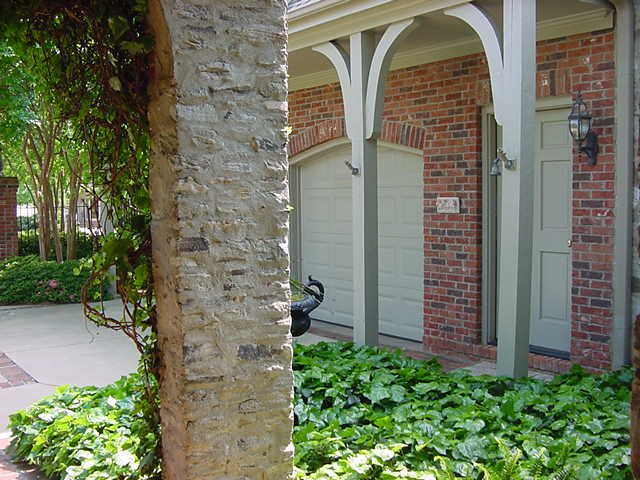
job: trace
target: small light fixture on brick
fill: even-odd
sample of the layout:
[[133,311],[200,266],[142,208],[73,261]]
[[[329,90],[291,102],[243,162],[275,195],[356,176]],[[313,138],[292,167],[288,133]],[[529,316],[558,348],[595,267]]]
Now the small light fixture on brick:
[[497,155],[492,164],[488,175],[497,176],[502,175],[503,167],[509,170],[515,170],[515,160],[509,159],[506,153],[500,146],[497,150]]
[[595,165],[597,161],[598,149],[598,137],[592,130],[592,117],[582,99],[582,95],[579,91],[573,104],[571,112],[568,118],[569,122],[569,129],[573,138],[579,145],[579,151],[586,154],[589,165]]
[[502,175],[502,164],[499,157],[496,157],[492,162],[490,170],[489,175],[494,176],[498,176]]

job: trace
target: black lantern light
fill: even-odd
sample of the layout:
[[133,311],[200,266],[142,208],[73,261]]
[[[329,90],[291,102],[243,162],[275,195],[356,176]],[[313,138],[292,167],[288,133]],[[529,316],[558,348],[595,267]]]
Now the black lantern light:
[[579,92],[573,104],[571,112],[568,118],[569,122],[569,129],[573,138],[580,146],[580,152],[586,154],[590,165],[595,165],[597,161],[598,149],[598,142],[597,135],[591,130],[592,122],[592,118]]

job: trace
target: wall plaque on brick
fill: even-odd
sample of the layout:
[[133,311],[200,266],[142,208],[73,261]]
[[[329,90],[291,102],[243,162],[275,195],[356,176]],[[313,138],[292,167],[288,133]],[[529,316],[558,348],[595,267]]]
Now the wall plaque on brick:
[[436,204],[436,209],[437,213],[460,213],[460,201],[459,197],[437,197]]

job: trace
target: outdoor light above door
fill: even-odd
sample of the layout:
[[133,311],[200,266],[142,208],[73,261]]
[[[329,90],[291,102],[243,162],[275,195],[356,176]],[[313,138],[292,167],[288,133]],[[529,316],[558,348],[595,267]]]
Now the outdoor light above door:
[[576,99],[573,104],[571,112],[568,118],[569,122],[569,129],[573,138],[580,146],[580,152],[586,154],[590,165],[595,165],[597,161],[598,149],[598,142],[597,135],[591,130],[592,124],[592,117],[582,99],[581,93],[578,93]]

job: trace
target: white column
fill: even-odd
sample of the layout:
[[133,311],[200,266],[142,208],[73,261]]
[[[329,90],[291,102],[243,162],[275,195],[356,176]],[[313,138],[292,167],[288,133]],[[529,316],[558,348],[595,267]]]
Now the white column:
[[501,289],[498,310],[498,345],[497,374],[519,377],[528,375],[528,360],[531,308],[532,237],[536,124],[535,111],[536,91],[535,87],[536,63],[535,43],[536,35],[536,1],[505,0],[504,5],[505,76],[511,114],[505,129],[503,142],[506,153],[516,159],[516,168],[512,170],[504,169],[502,181],[502,213],[501,224],[500,267]]
[[344,101],[346,130],[352,146],[351,170],[345,168],[345,175],[352,174],[353,284],[353,309],[354,343],[377,346],[379,325],[378,297],[378,216],[377,165],[377,140],[382,112],[384,86],[391,58],[398,39],[409,33],[414,19],[408,19],[389,26],[376,46],[373,32],[358,32],[350,36],[350,53],[344,52],[336,42],[330,42],[318,46],[313,49],[326,56],[335,67],[340,81]]
[[369,72],[375,49],[373,32],[363,32],[350,35],[351,93],[353,101],[353,112],[357,117],[352,125],[352,164],[360,170],[358,175],[352,175],[353,281],[354,285],[353,306],[353,341],[359,344],[378,345],[379,315],[378,306],[378,215],[377,168],[377,137],[365,139],[367,87]]
[[531,307],[532,228],[533,210],[533,180],[535,153],[536,122],[535,118],[536,30],[536,1],[503,0],[504,32],[502,47],[492,20],[476,5],[468,4],[448,10],[446,14],[458,17],[470,25],[480,35],[488,60],[497,122],[503,126],[503,149],[508,159],[514,160],[513,168],[503,168],[502,179],[502,205],[500,254],[500,289],[497,319],[498,327],[497,374],[516,377],[528,375],[529,330]]

